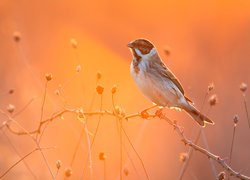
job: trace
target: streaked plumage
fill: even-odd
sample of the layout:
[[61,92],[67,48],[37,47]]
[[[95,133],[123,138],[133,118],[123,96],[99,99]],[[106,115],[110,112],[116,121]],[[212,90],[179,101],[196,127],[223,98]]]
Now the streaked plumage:
[[152,43],[147,40],[143,39],[138,39],[128,44],[128,46],[132,51],[133,57],[134,57],[130,67],[131,74],[139,88],[148,99],[154,103],[160,106],[172,108],[178,108],[183,109],[189,114],[203,127],[206,123],[214,124],[211,120],[199,112],[192,104],[191,100],[185,97],[183,88],[178,80],[172,72],[168,69],[159,56],[156,49]]

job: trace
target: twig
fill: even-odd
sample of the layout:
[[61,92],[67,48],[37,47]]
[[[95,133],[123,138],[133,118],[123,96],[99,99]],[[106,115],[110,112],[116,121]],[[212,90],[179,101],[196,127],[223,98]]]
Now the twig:
[[[89,133],[87,125],[87,117],[86,120],[85,126],[84,128],[86,136],[88,147],[88,152],[87,161],[89,161],[90,165],[90,173],[92,178],[92,151],[91,153],[93,145],[93,144],[95,140],[97,132],[99,128],[101,117],[101,115],[99,115],[98,122],[94,135],[92,142],[90,140]],[[96,90],[99,95],[101,95],[100,98],[101,96],[100,107],[100,111],[102,111],[103,101],[103,97],[102,93],[103,93],[103,89],[102,88],[102,92],[99,92],[98,93],[97,87],[99,86],[97,86],[101,77],[101,74],[99,73],[97,73],[96,86]],[[92,97],[91,103],[90,106],[89,110],[90,109],[91,111],[96,95],[96,93],[94,93]],[[82,176],[84,177],[85,175],[87,164],[87,162],[85,162],[83,168],[83,172]]]
[[[203,128],[201,133],[204,144],[207,150],[210,151],[210,148],[209,148],[206,136],[204,129]],[[212,170],[215,180],[216,179],[218,175],[216,169],[215,164],[214,166],[214,161],[211,160],[213,159],[209,159],[209,160]]]
[[21,162],[26,158],[32,154],[40,149],[50,149],[48,148],[36,148],[34,149],[30,152],[25,155],[11,166],[1,175],[0,176],[0,180],[2,178],[11,170],[17,165]]
[[[94,143],[96,138],[97,132],[98,132],[101,120],[101,115],[98,116],[98,121],[97,126],[94,133],[92,142],[90,143],[89,150],[90,152],[88,154],[88,158],[90,165],[89,164],[90,170],[90,174],[92,178],[92,172],[93,174],[92,167],[92,158],[91,153],[93,146]],[[103,101],[103,96],[101,93],[100,98],[101,98],[100,103],[100,111],[102,111]],[[86,129],[85,128],[85,132],[88,134],[90,132],[86,132]],[[86,126],[84,127],[86,128]]]
[[236,171],[225,162],[225,160],[207,150],[195,144],[190,140],[186,138],[183,131],[180,126],[178,126],[175,122],[171,120],[162,113],[159,109],[156,113],[157,117],[164,120],[169,124],[174,127],[174,128],[176,132],[180,137],[184,144],[189,146],[203,154],[210,158],[214,160],[220,165],[224,168],[223,169],[227,171],[230,175],[240,179],[243,180],[250,180],[250,177],[247,176],[242,174],[241,173]]
[[34,96],[33,98],[29,100],[27,104],[20,110],[13,115],[12,117],[14,118],[23,112],[35,99]]
[[[20,159],[21,157],[21,156],[17,149],[10,139],[4,131],[3,129],[2,132],[13,149],[18,156]],[[23,162],[27,169],[33,177],[35,179],[37,179],[36,175],[35,175],[29,166],[24,159]]]
[[123,178],[122,173],[123,157],[123,150],[122,143],[123,145],[122,131],[123,127],[122,124],[122,120],[121,119],[117,119],[118,122],[119,120],[120,126],[120,132],[119,130],[120,134],[119,132],[120,140],[120,180],[124,179]]
[[[32,131],[28,131],[23,129],[25,128],[21,128],[24,131],[15,131],[15,130],[11,128],[11,127],[7,122],[6,126],[13,134],[20,135],[27,135],[36,134],[40,132],[43,125],[51,121],[52,121],[57,118],[61,116],[65,113],[70,112],[75,112],[75,110],[65,109],[61,111],[52,116],[52,117],[42,121],[39,123],[38,128]],[[20,127],[20,125],[18,126]]]
[[137,179],[140,179],[139,176],[138,172],[134,163],[129,153],[129,152],[126,147],[125,144],[123,144],[124,148],[129,159],[135,172],[137,176]]
[[55,177],[49,165],[48,161],[43,152],[40,146],[38,141],[36,141],[36,144],[40,153],[41,153],[42,157],[43,158],[46,165],[51,175],[53,180],[55,180]]
[[245,108],[247,118],[249,127],[250,129],[250,120],[248,111],[246,99],[246,95],[243,93],[244,109]]
[[[197,145],[187,138],[186,137],[181,127],[177,125],[174,121],[171,120],[162,113],[162,110],[157,110],[154,114],[150,114],[148,113],[143,115],[140,113],[127,115],[123,117],[119,117],[118,114],[110,111],[104,110],[100,111],[92,112],[86,112],[82,113],[86,116],[99,115],[108,115],[121,118],[122,119],[128,119],[136,117],[142,117],[142,118],[147,119],[151,118],[158,117],[161,119],[163,119],[169,124],[174,127],[174,128],[176,132],[184,143],[185,144],[191,147],[195,150],[196,150],[217,162],[218,164],[222,166],[222,168],[230,174],[230,175],[243,180],[250,180],[250,177],[244,175],[239,172],[235,171],[232,167],[225,162],[225,160],[205,149]],[[38,130],[33,131],[29,132],[25,129],[17,122],[5,113],[0,108],[0,113],[1,113],[7,116],[10,121],[15,123],[22,130],[20,134],[20,132],[13,131],[7,123],[6,126],[9,130],[15,134],[19,135],[23,135],[24,134],[28,135],[34,139],[31,134],[37,133]],[[40,123],[39,127],[41,128],[42,125],[48,122],[53,120],[58,117],[67,112],[77,113],[77,111],[75,110],[66,109],[62,111],[61,111],[53,116],[54,117],[45,120]],[[40,149],[39,146],[38,149]]]
[[[48,82],[50,82],[46,80],[44,93],[43,96],[41,109],[40,122],[41,123],[43,119],[44,106],[45,104],[47,90]],[[38,135],[40,132],[40,131],[36,134]]]
[[[99,129],[101,119],[101,115],[98,116],[98,121],[97,126],[94,133],[92,142],[91,143],[91,150],[92,148],[92,147],[95,141],[97,133]],[[102,111],[103,101],[103,95],[101,95],[100,98],[101,98],[100,103],[100,113]]]
[[[188,157],[186,161],[184,163],[180,172],[179,177],[178,179],[181,180],[183,177],[190,162],[190,161],[194,150],[191,146],[188,151]],[[201,134],[202,128],[200,128],[197,136],[194,142],[196,144],[197,144]]]
[[59,173],[59,170],[58,167],[55,175],[55,178],[56,180]]
[[17,165],[30,155],[36,151],[40,150],[38,149],[40,148],[35,148],[35,149],[28,153],[19,160],[16,162],[3,173],[0,177],[0,180],[2,178],[11,170]]
[[74,150],[73,156],[72,157],[70,165],[72,167],[76,156],[77,154],[78,149],[81,143],[83,135],[84,135],[84,125],[81,130],[80,135],[78,139],[77,144]]
[[[0,109],[0,113],[6,116],[8,119],[9,120],[14,123],[21,129],[22,129],[24,133],[30,137],[35,143],[38,148],[39,152],[40,151],[43,158],[47,167],[48,168],[51,175],[54,180],[54,176],[50,167],[44,154],[42,151],[40,146],[36,138],[35,138],[22,126],[15,120],[10,116],[4,112],[4,111]],[[12,131],[9,129],[9,125],[7,124],[6,123],[6,128],[7,126],[9,130],[13,133],[16,131]]]
[[122,130],[126,137],[129,143],[134,151],[140,162],[143,168],[145,174],[148,180],[149,180],[149,176],[146,169],[142,159],[136,150],[131,141],[128,135],[123,127],[122,126]]
[[234,139],[236,130],[236,126],[238,125],[234,124],[233,133],[233,135],[231,145],[229,159],[229,164],[231,164],[232,159],[232,155],[234,143]]
[[[121,130],[122,130],[130,145],[136,154],[140,161],[140,163],[141,163],[147,177],[148,179],[148,175],[143,162],[141,158],[133,145],[130,139],[122,125],[121,125],[119,130],[119,121],[121,124],[121,120],[118,118],[116,118],[116,123],[118,132],[120,135],[120,139],[121,137]],[[128,151],[127,150],[124,143],[122,142],[124,141],[121,141],[121,145],[119,146],[124,146],[124,148],[133,167],[138,177],[139,177],[138,173],[132,159],[131,158]],[[116,106],[115,107],[114,94],[116,94],[112,92],[112,101],[113,111],[115,110]],[[152,108],[148,108],[143,111],[146,111]],[[129,118],[130,117],[125,118],[128,120]],[[121,162],[123,161],[121,160],[120,160]],[[121,169],[120,170],[121,172]],[[121,177],[120,178],[121,180]]]
[[[45,120],[41,121],[37,129],[36,129],[32,131],[23,130],[23,128],[20,128],[24,131],[18,131],[14,130],[7,122],[4,126],[6,126],[13,134],[20,135],[26,135],[31,134],[29,135],[36,134],[40,131],[41,131],[42,126],[47,123],[51,121],[53,121],[57,118],[62,116],[63,114],[68,113],[77,113],[77,109],[65,109],[63,110],[62,110],[57,113],[56,113],[51,117]],[[106,115],[113,116],[119,116],[119,118],[123,118],[127,120],[133,118],[137,117],[141,117],[141,113],[139,113],[129,114],[124,117],[120,117],[120,116],[111,111],[105,110],[101,110],[103,111],[84,112],[82,113],[86,116]],[[6,115],[7,114],[0,110],[0,114],[1,113]],[[153,118],[156,116],[150,116],[147,118]],[[2,126],[0,127],[1,129],[2,127]]]
[[[183,164],[182,168],[180,172],[179,179],[180,180],[182,179],[185,173],[191,159],[193,152],[193,148],[189,147],[188,153],[188,157],[186,161]],[[203,100],[200,110],[201,114],[203,109],[204,108],[205,102],[210,91],[209,92],[209,88],[206,92],[204,97]],[[197,144],[201,134],[202,128],[200,128],[200,129],[194,143]]]
[[[82,127],[79,138],[78,139],[77,144],[74,150],[73,156],[71,162],[70,166],[71,165],[72,166],[74,162],[76,155],[81,143],[84,133],[85,132],[86,132],[86,136],[88,136],[87,138],[90,139],[89,136],[88,129],[87,129],[87,133],[85,129],[87,128],[87,126],[88,119],[86,116],[85,125]],[[89,111],[91,111],[93,106],[94,100],[95,102],[96,93],[94,92],[92,96],[89,108]],[[95,82],[98,83],[98,82],[99,81]],[[89,147],[88,149],[90,149]]]
[[[88,128],[86,123],[85,122],[84,128],[86,136],[88,148],[88,158],[90,169],[91,170],[90,173],[92,173],[92,157],[91,159],[92,155],[91,146],[91,141],[90,140]],[[85,173],[85,171],[82,172]],[[85,166],[84,169],[86,168]]]

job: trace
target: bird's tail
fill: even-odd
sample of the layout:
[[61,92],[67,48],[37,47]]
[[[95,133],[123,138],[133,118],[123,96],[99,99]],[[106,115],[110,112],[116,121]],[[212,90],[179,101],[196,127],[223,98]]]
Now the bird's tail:
[[187,103],[189,104],[182,108],[199,124],[199,125],[204,127],[207,124],[212,124],[213,126],[214,122],[213,121],[208,118],[208,117],[204,115],[199,111],[192,105],[189,103]]

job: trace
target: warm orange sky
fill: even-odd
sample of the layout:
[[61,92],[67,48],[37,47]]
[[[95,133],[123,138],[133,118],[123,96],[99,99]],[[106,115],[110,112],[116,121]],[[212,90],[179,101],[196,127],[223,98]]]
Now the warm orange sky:
[[[110,90],[113,84],[117,84],[119,89],[115,101],[129,113],[137,112],[151,105],[138,90],[129,74],[129,65],[132,58],[126,44],[136,38],[143,37],[151,40],[156,46],[162,58],[180,80],[188,96],[200,107],[209,82],[214,82],[219,99],[219,104],[211,110],[210,115],[215,122],[215,126],[206,128],[209,144],[212,151],[227,158],[231,140],[232,125],[231,120],[234,114],[238,113],[241,118],[240,130],[237,138],[236,145],[243,148],[236,149],[234,155],[235,159],[233,166],[238,169],[249,166],[249,153],[250,146],[245,136],[248,131],[244,128],[247,124],[238,85],[243,81],[249,84],[250,80],[249,72],[250,42],[250,2],[241,0],[237,1],[219,1],[215,0],[205,1],[136,1],[132,0],[122,1],[109,0],[103,1],[85,1],[81,0],[67,1],[56,0],[52,1],[10,0],[0,0],[0,77],[3,82],[0,86],[0,92],[10,88],[15,88],[16,92],[13,96],[4,98],[1,105],[3,110],[10,101],[20,109],[33,96],[37,97],[34,103],[17,119],[29,128],[35,127],[36,120],[39,116],[44,84],[44,74],[50,71],[53,75],[53,80],[49,85],[45,116],[47,117],[62,107],[62,102],[54,93],[60,84],[64,84],[64,96],[69,107],[81,107],[88,109],[95,86],[95,80],[96,72],[101,71],[103,76],[101,83],[105,88],[104,103],[104,108],[112,109]],[[187,150],[172,129],[165,123],[159,120],[145,122],[139,119],[123,123],[143,160],[152,179],[177,179],[182,164],[178,160],[179,153]],[[47,154],[52,165],[57,159],[61,159],[65,167],[69,165],[80,131],[80,125],[76,118],[69,116],[65,121],[52,123],[44,138],[44,146],[55,146],[59,148]],[[114,119],[103,117],[93,153],[94,159],[94,179],[102,179],[102,165],[98,160],[98,152],[105,151],[108,155],[108,175],[110,180],[118,178],[119,140]],[[199,179],[211,179],[212,175],[207,158],[196,152],[185,179],[192,179],[192,172]],[[167,110],[169,117],[176,119],[184,127],[188,136],[194,139],[199,127],[183,112]],[[78,160],[73,167],[75,179],[81,176],[82,164],[87,149],[78,152]],[[23,155],[29,151],[31,145],[15,136],[11,136]],[[40,166],[41,160],[38,155],[29,159],[39,177],[44,178],[50,174],[42,175]],[[8,158],[0,161],[7,164],[4,169],[18,159],[14,153],[8,153]],[[20,171],[25,180],[29,175],[21,164],[19,169],[13,171],[9,178],[13,177]],[[141,179],[145,178],[141,167],[133,151],[129,149],[138,169]],[[131,172],[129,179],[136,179],[136,174],[125,156],[124,164]],[[22,40],[18,45],[13,42],[12,36],[14,31],[20,31]],[[79,44],[77,50],[71,49],[70,38],[75,38]],[[90,122],[90,131],[94,131],[98,118],[92,118]],[[81,74],[75,75],[75,68],[79,63],[82,67]],[[171,53],[169,58],[164,53],[164,48],[169,46]],[[8,147],[7,143],[1,140],[1,146]],[[98,108],[98,98],[96,98],[94,109]],[[64,177],[62,172],[58,177]],[[207,104],[205,111],[209,108]]]

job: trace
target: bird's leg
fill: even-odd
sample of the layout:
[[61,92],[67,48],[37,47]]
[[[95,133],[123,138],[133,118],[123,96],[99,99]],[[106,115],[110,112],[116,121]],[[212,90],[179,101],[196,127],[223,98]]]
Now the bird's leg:
[[156,107],[158,107],[158,105],[154,104],[154,105],[148,108],[143,110],[142,112],[141,110],[141,116],[146,119],[147,119],[148,115],[149,117],[148,111]]
[[146,112],[159,106],[156,104],[152,104],[154,105],[148,108],[143,110],[142,112]]

